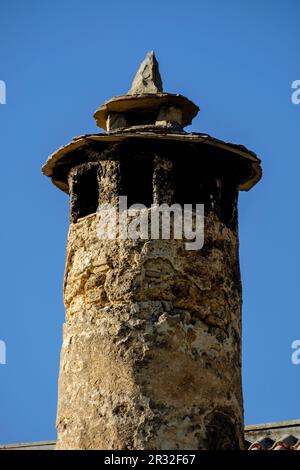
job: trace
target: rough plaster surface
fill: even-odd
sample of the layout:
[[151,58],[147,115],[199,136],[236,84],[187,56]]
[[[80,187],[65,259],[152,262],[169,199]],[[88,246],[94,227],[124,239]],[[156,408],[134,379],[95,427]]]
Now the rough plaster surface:
[[86,216],[70,226],[67,251],[64,298],[66,309],[60,370],[57,424],[58,436],[57,449],[227,449],[243,447],[243,420],[241,378],[241,290],[238,255],[238,240],[236,232],[226,227],[211,211],[205,220],[205,243],[201,251],[186,251],[182,240],[98,240],[96,228],[97,214]]

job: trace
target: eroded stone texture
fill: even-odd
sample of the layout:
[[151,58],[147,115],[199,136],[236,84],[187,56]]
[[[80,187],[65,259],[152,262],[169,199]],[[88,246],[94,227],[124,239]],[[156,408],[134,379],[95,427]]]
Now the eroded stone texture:
[[166,204],[171,205],[174,201],[175,191],[174,184],[174,180],[173,163],[171,159],[164,157],[156,156],[153,161],[154,161],[153,168],[153,203],[158,205],[162,204]]
[[180,127],[182,124],[182,112],[180,108],[177,108],[173,106],[165,106],[160,109],[158,116],[157,115],[156,125],[161,125],[166,126],[171,123],[177,123]]
[[126,118],[123,114],[117,113],[110,113],[108,116],[107,121],[107,125],[106,127],[108,132],[115,129],[122,128],[126,127],[127,121],[126,122]]
[[162,82],[159,70],[159,66],[153,51],[147,53],[145,60],[141,64],[132,83],[130,90],[128,92],[129,95],[141,94],[150,93],[155,93],[162,92],[163,89]]
[[[241,383],[241,291],[238,256],[238,240],[236,231],[223,224],[213,212],[208,212],[205,222],[205,244],[201,251],[185,251],[183,240],[99,240],[97,236],[97,217],[94,213],[70,225],[67,253],[64,296],[66,311],[59,383],[59,398],[57,424],[59,449],[227,449],[243,447],[242,431],[243,417]],[[168,162],[161,166],[164,172],[168,170]]]

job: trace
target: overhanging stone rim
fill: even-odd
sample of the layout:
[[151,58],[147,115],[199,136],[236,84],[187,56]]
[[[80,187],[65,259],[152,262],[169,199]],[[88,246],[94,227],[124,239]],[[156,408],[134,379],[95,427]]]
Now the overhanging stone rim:
[[203,144],[213,146],[217,148],[221,148],[233,154],[240,156],[251,167],[252,175],[246,180],[241,182],[239,186],[239,190],[244,191],[250,190],[262,177],[261,161],[254,152],[241,145],[225,142],[215,138],[207,134],[193,133],[188,134],[183,132],[179,134],[162,132],[161,134],[154,134],[151,132],[135,132],[127,133],[97,134],[91,134],[74,137],[72,141],[59,149],[50,156],[42,168],[43,174],[51,178],[54,185],[68,194],[68,186],[67,181],[58,179],[55,175],[55,170],[57,163],[63,159],[66,155],[70,155],[74,151],[88,147],[89,143],[93,141],[117,143],[128,140],[138,140],[147,139],[156,140],[179,141],[199,145]]
[[189,125],[198,113],[200,109],[196,104],[181,94],[161,93],[143,93],[145,94],[133,95],[123,95],[114,97],[103,104],[95,111],[94,116],[98,127],[107,130],[107,120],[109,113],[117,113],[124,114],[139,111],[149,112],[153,111],[158,113],[161,107],[167,105],[180,107],[182,111],[183,127]]

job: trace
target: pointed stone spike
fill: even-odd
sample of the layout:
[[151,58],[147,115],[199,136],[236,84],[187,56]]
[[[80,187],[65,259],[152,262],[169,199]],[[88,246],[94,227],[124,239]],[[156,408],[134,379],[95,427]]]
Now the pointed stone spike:
[[148,52],[146,57],[140,66],[132,83],[131,88],[128,92],[128,95],[146,94],[149,93],[153,94],[158,93],[163,91],[162,82],[159,70],[159,65],[157,61],[155,55],[153,51]]

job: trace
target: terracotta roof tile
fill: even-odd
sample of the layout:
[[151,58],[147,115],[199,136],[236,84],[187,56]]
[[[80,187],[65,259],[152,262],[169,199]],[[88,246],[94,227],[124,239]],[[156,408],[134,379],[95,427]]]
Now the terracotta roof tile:
[[296,444],[291,448],[294,450],[300,450],[300,439],[299,439]]
[[274,440],[268,437],[266,437],[258,440],[257,440],[250,445],[249,450],[267,450],[271,449],[275,442]]
[[246,426],[245,431],[245,438],[246,448],[249,450],[300,450],[300,420],[296,420],[298,421],[283,422],[253,426]]

